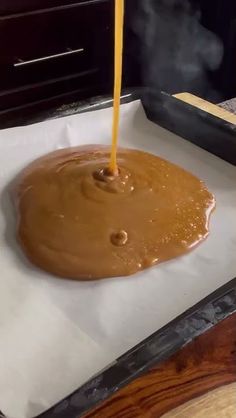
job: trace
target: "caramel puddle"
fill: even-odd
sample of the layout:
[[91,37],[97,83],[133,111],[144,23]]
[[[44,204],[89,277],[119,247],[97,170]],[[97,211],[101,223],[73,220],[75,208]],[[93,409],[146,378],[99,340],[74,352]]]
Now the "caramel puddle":
[[19,179],[16,191],[19,218],[18,237],[27,257],[40,268],[58,276],[74,279],[86,280],[129,275],[153,265],[187,253],[207,237],[210,215],[215,205],[215,200],[202,181],[176,165],[148,153],[135,150],[119,149],[117,156],[119,175],[114,177],[105,171],[109,164],[110,148],[101,146],[85,146],[56,151],[37,160],[26,168]]

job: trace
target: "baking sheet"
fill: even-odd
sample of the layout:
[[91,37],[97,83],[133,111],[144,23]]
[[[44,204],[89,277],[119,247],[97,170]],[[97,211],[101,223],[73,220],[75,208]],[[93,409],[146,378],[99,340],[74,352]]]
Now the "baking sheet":
[[15,218],[8,191],[8,185],[24,166],[39,156],[56,149],[82,144],[97,143],[110,144],[112,109],[106,109],[45,122],[30,126],[0,131],[0,264],[1,268],[0,293],[0,409],[10,418],[29,418],[42,412],[67,395],[126,351],[236,275],[236,167],[231,165],[148,121],[139,101],[122,105],[121,117],[120,144],[152,152],[179,164],[204,180],[216,197],[218,207],[212,217],[210,237],[200,246],[188,255],[129,277],[88,283],[72,282],[55,278],[34,268],[24,258],[15,241]]

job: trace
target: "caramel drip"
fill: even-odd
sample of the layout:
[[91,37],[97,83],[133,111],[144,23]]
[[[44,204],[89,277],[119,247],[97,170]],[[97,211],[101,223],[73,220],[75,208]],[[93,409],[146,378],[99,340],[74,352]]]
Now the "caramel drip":
[[115,0],[115,39],[114,80],[114,95],[113,116],[112,139],[112,144],[109,168],[113,175],[118,175],[117,156],[117,149],[119,128],[120,108],[121,85],[122,83],[122,68],[123,46],[123,37],[124,15],[124,0]]

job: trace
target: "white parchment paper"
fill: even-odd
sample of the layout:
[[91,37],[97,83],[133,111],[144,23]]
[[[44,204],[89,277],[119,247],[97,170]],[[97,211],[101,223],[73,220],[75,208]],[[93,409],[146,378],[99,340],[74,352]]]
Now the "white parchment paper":
[[23,167],[37,157],[56,149],[80,144],[99,143],[110,144],[112,109],[107,109],[63,118],[29,126],[0,131],[0,362],[0,409],[10,418],[29,418],[47,409],[74,390],[120,355],[223,284],[236,276],[236,168],[220,159],[153,124],[146,119],[140,101],[122,106],[121,117],[120,144],[152,152],[182,166],[204,180],[217,199],[217,208],[212,217],[210,236],[202,245],[188,255],[130,277],[86,283],[60,280],[36,269],[25,260],[15,241],[15,219],[8,193],[7,186]]

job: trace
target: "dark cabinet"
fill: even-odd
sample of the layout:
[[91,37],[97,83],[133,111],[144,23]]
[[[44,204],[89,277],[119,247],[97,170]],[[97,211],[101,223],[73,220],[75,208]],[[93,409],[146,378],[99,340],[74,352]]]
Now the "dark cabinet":
[[[114,0],[0,0],[0,117],[11,109],[25,108],[40,103],[41,108],[56,102],[67,103],[72,100],[78,100],[101,94],[112,93],[113,76]],[[153,5],[154,11],[158,6],[176,7],[175,13],[182,4],[192,4],[202,25],[220,38],[224,46],[224,54],[221,66],[216,71],[209,70],[207,76],[216,101],[222,100],[236,96],[236,0],[186,0],[182,1],[156,0],[126,0],[126,11],[124,57],[123,87],[141,87],[147,77],[148,63],[150,64],[156,80],[160,80],[159,66],[155,67],[155,54],[161,48],[168,53],[168,42],[154,43],[153,54],[147,55],[145,51],[148,47],[147,35],[161,28],[161,22],[146,19]],[[178,79],[174,79],[172,65],[170,74],[166,71],[162,72],[164,90],[166,85],[165,80],[168,76],[174,86],[173,93],[178,85]],[[192,86],[192,92],[211,100],[213,96],[206,95],[196,86]],[[140,19],[146,20],[140,30]],[[160,59],[156,62],[164,65]],[[172,44],[177,41],[173,37]],[[181,82],[184,86],[185,77]],[[142,14],[138,11],[142,8]],[[195,42],[199,42],[198,36]],[[150,20],[153,26],[149,25]]]
[[51,9],[56,8],[62,6],[63,8],[72,6],[76,3],[82,3],[86,4],[94,2],[99,2],[99,0],[1,0],[0,5],[0,15],[4,16],[5,15],[14,14],[29,13],[40,10],[45,9]]
[[[78,98],[84,94],[91,95],[97,88],[104,89],[111,85],[112,72],[113,40],[113,2],[109,0],[96,0],[78,1],[74,4],[70,1],[52,0],[16,1],[11,2],[12,10],[6,1],[1,3],[0,14],[0,111],[17,106],[23,106],[34,102],[51,99],[59,95],[65,95],[73,91],[78,91]],[[10,13],[13,9],[13,4],[17,13]]]

